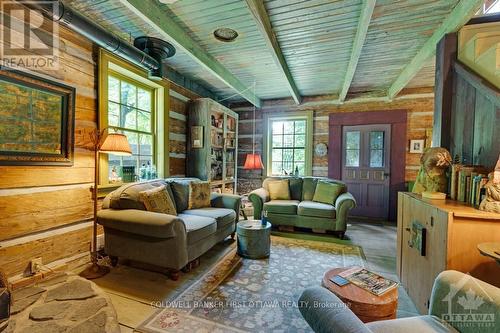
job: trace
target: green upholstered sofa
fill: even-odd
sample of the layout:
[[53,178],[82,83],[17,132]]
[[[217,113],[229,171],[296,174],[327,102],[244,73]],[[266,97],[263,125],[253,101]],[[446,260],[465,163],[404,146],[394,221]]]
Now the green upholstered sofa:
[[[195,178],[168,178],[127,184],[108,194],[104,200],[102,209],[98,213],[98,223],[104,227],[105,251],[112,259],[112,263],[116,263],[118,257],[150,264],[169,269],[175,274],[189,263],[199,257],[217,243],[234,234],[241,204],[241,197],[234,195],[213,193],[211,197],[211,207],[195,209],[188,209],[189,182],[199,180]],[[178,215],[176,216],[147,211],[138,197],[141,191],[147,190],[162,185],[167,186],[167,190],[175,202]]]
[[[248,197],[254,207],[254,219],[260,219],[263,210],[267,211],[268,218],[273,225],[282,225],[334,231],[338,232],[342,238],[346,230],[348,211],[356,206],[355,198],[348,192],[345,184],[339,181],[327,178],[317,177],[269,177],[264,180],[262,187],[251,192]],[[338,197],[333,205],[326,204],[312,201],[318,180],[340,184],[344,186],[343,193]],[[290,196],[290,200],[270,200],[268,188],[269,182],[289,178]]]
[[451,270],[440,273],[435,279],[431,295],[429,313],[425,315],[389,320],[377,321],[365,324],[335,295],[324,287],[312,287],[304,290],[298,301],[300,311],[313,330],[318,333],[443,333],[448,332],[459,333],[488,333],[499,332],[500,322],[500,289],[461,272]]

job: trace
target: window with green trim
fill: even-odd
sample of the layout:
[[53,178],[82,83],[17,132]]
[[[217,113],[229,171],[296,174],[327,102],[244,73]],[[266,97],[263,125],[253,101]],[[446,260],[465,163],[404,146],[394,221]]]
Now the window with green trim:
[[133,80],[112,72],[108,76],[108,126],[116,129],[120,132],[126,135],[132,150],[132,156],[123,156],[109,155],[108,162],[109,174],[111,175],[113,168],[128,166],[135,166],[137,175],[142,165],[154,165],[155,147],[154,115],[155,111],[154,94],[154,89],[145,86]]
[[270,156],[271,175],[288,175],[295,174],[297,170],[299,175],[305,175],[307,138],[307,119],[281,120],[275,120],[271,119],[269,126],[270,130],[270,143],[271,147]]

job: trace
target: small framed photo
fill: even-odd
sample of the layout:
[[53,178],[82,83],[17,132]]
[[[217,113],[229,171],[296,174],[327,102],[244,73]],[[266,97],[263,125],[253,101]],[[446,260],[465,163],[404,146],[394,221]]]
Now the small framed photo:
[[410,153],[423,153],[425,146],[425,140],[423,139],[419,139],[417,140],[410,140]]
[[192,126],[191,129],[191,147],[194,148],[203,148],[203,143],[204,145],[203,138],[203,126]]

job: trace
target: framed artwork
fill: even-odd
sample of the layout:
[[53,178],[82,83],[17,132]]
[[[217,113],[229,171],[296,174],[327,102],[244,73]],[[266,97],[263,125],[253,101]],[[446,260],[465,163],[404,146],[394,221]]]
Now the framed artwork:
[[203,138],[203,126],[192,126],[191,129],[191,147],[194,148],[203,148],[203,143],[204,145]]
[[19,71],[0,67],[0,165],[50,165],[69,166],[73,165],[74,150],[75,88]]
[[424,139],[421,139],[417,140],[410,140],[410,153],[423,153],[424,151],[425,145],[425,141]]

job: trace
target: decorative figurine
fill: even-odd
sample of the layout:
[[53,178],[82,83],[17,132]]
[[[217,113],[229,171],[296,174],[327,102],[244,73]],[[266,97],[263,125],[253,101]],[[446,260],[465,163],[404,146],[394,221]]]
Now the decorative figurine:
[[429,192],[438,192],[445,193],[447,189],[447,181],[446,172],[451,163],[452,159],[450,154],[447,149],[439,147],[426,148],[420,159],[421,165],[412,192],[416,193]]
[[479,209],[485,211],[489,212],[500,213],[500,155],[494,170],[494,171],[489,174],[489,182],[485,185],[486,191],[486,196],[484,200],[480,203]]

